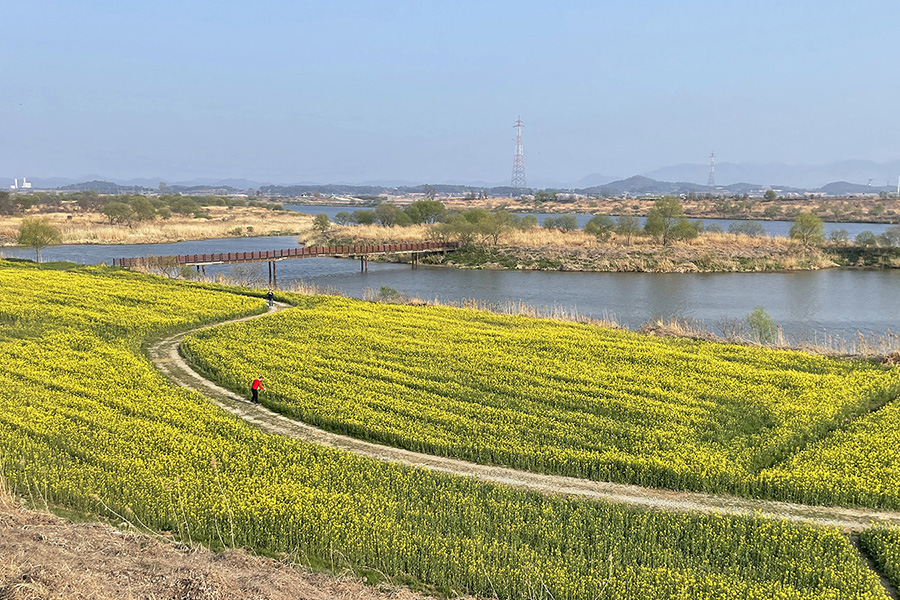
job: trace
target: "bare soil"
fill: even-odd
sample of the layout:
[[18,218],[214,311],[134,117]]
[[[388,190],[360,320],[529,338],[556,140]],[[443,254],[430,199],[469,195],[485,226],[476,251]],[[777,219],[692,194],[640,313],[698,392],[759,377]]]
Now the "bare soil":
[[216,553],[200,546],[191,547],[98,523],[71,523],[54,515],[25,509],[6,496],[0,503],[0,600],[103,600],[107,599],[150,600],[294,600],[298,599],[321,600],[420,600],[426,597],[405,589],[377,588],[367,585],[351,574],[337,576],[314,573],[304,568],[234,549]]

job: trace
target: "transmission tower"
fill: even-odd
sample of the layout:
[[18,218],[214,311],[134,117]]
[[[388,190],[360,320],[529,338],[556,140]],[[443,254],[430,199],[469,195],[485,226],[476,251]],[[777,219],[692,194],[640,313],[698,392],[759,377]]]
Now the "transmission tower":
[[716,187],[715,178],[715,154],[711,152],[710,157],[710,168],[709,172],[708,183],[707,182],[708,187]]
[[514,126],[517,130],[516,141],[516,147],[511,182],[511,186],[515,189],[525,188],[526,184],[522,134],[521,130],[525,125],[519,116]]

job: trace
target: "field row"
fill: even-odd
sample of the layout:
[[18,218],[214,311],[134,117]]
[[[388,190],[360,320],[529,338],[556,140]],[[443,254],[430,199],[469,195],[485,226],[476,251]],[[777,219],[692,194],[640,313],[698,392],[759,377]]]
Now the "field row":
[[[182,343],[182,352],[206,375],[241,392],[257,374],[267,376],[266,404],[286,414],[327,429],[414,450],[523,469],[658,487],[769,496],[808,503],[864,504],[877,507],[900,507],[900,464],[900,427],[885,430],[884,423],[896,421],[897,404],[866,415],[900,393],[900,369],[792,352],[688,340],[667,339],[585,325],[448,308],[401,306],[330,297],[296,297],[297,308],[251,322],[233,324],[193,334]],[[859,470],[847,478],[852,463]],[[845,422],[858,421],[845,432]]]
[[450,592],[514,598],[704,599],[881,600],[887,598],[873,573],[861,563],[848,539],[836,530],[749,518],[675,514],[637,510],[608,504],[561,499],[375,461],[261,432],[211,406],[203,396],[170,386],[139,352],[135,342],[154,332],[261,310],[261,300],[184,286],[142,276],[87,269],[59,272],[0,263],[0,396],[0,459],[5,476],[20,494],[89,510],[114,511],[134,522],[219,546],[235,545],[326,561],[335,555],[390,575],[407,575]]

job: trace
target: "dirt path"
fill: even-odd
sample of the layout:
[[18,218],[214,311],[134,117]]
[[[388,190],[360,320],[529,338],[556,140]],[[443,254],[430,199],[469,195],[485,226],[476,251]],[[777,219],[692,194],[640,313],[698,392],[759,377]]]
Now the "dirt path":
[[[858,532],[877,521],[900,525],[900,512],[854,508],[813,506],[730,496],[665,490],[529,472],[408,451],[325,431],[285,417],[219,386],[197,374],[177,352],[182,337],[217,323],[165,338],[151,344],[148,350],[151,360],[165,376],[177,384],[204,394],[218,406],[266,432],[297,438],[380,460],[395,462],[447,473],[472,477],[485,482],[498,483],[545,493],[560,494],[673,511],[752,515],[837,526],[847,531]],[[255,315],[228,322],[244,321],[265,315]],[[285,309],[287,305],[278,304],[270,313]]]

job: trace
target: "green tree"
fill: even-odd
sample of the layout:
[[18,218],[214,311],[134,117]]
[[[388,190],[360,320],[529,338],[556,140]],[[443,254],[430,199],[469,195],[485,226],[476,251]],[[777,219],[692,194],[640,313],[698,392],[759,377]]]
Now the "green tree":
[[109,220],[110,224],[115,223],[122,223],[130,221],[132,217],[132,209],[128,204],[118,201],[113,201],[108,203],[101,208],[101,213],[105,215]]
[[434,200],[420,200],[412,203],[403,210],[409,216],[412,223],[417,224],[434,223],[441,219],[446,213],[446,207],[442,202]]
[[49,246],[59,244],[61,240],[61,232],[45,218],[26,218],[22,220],[17,237],[17,244],[21,246],[32,248],[36,254],[36,262],[40,263],[40,254],[41,250]]
[[397,218],[401,211],[398,207],[393,204],[385,202],[381,202],[375,209],[376,219],[382,226],[392,226],[396,224]]
[[828,237],[829,241],[836,244],[846,244],[849,240],[849,235],[847,230],[842,228],[831,231]]
[[0,191],[0,215],[12,215],[16,213],[18,208],[11,196],[9,192],[4,191]]
[[777,217],[781,214],[782,210],[781,206],[775,205],[769,205],[764,209],[763,214],[766,218],[773,219]]
[[765,236],[765,229],[759,222],[753,221],[733,221],[729,226],[729,233],[746,235],[752,237],[761,237]]
[[539,222],[536,216],[531,214],[523,216],[517,225],[520,229],[524,230],[533,228],[538,226]]
[[769,202],[774,201],[777,199],[777,194],[774,190],[770,189],[771,190],[767,190],[764,194],[764,200]]
[[644,228],[647,233],[654,236],[665,245],[674,240],[689,239],[697,236],[697,232],[684,215],[683,205],[674,197],[665,197],[656,201],[653,208],[648,213]]
[[789,231],[789,237],[797,240],[806,245],[810,245],[824,242],[824,224],[819,217],[810,212],[799,214],[795,220]]
[[337,224],[342,226],[346,225],[352,221],[352,216],[349,212],[345,211],[340,211],[335,214],[334,221]]
[[141,196],[136,196],[129,201],[129,205],[134,219],[138,221],[153,220],[156,215],[156,210],[153,205],[148,199]]
[[616,234],[625,237],[626,245],[630,245],[633,237],[640,234],[641,230],[639,217],[627,215],[622,215],[617,218],[616,228],[615,230]]
[[748,327],[755,341],[761,344],[765,344],[772,343],[775,339],[777,328],[771,317],[762,306],[756,306],[752,312],[747,315],[745,319]]
[[557,217],[549,216],[545,218],[543,225],[544,229],[556,229],[565,232],[579,229],[576,215],[561,215]]
[[313,221],[313,229],[322,233],[326,232],[330,227],[331,223],[327,214],[325,213],[318,213]]
[[185,215],[196,215],[201,212],[200,206],[194,199],[184,196],[176,195],[165,198],[172,212]]
[[371,225],[375,223],[376,219],[376,212],[368,209],[354,210],[351,216],[353,222],[360,225]]
[[867,247],[874,247],[878,245],[878,240],[874,233],[868,230],[864,230],[858,234],[854,239],[855,244],[860,246]]
[[484,237],[489,239],[495,245],[499,244],[500,239],[503,234],[513,229],[515,225],[515,220],[512,214],[504,210],[499,210],[482,217],[478,223],[479,227],[479,231]]
[[605,241],[609,239],[616,226],[612,218],[607,215],[599,214],[594,216],[585,224],[584,231],[587,233],[596,236],[598,240]]
[[888,247],[900,246],[900,224],[886,229],[882,234],[878,236],[878,240],[881,245]]

